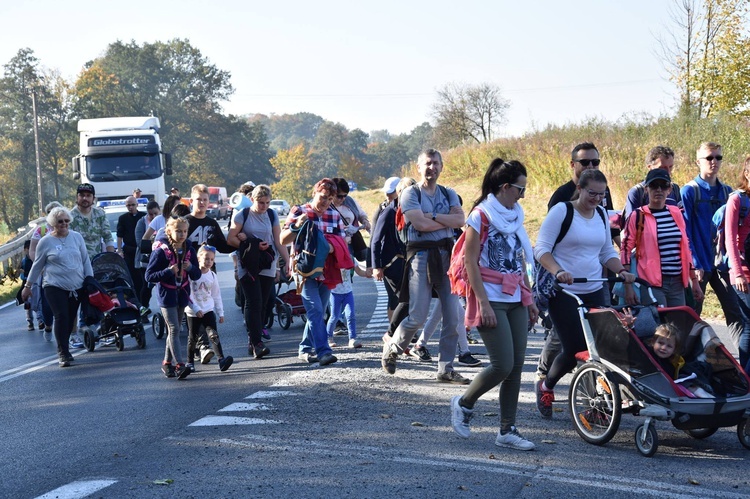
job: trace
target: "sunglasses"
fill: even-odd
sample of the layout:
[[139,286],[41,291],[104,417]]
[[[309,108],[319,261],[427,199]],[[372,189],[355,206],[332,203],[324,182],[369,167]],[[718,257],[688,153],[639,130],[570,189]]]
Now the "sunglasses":
[[339,199],[344,199],[349,195],[347,194],[338,194],[335,196]]
[[202,249],[216,253],[216,251],[217,251],[215,247],[204,243],[201,248]]
[[516,188],[519,190],[519,195],[522,196],[523,196],[525,192],[526,186],[522,186],[510,183],[512,184],[508,184]]
[[590,159],[592,160],[586,159],[578,159],[580,160],[575,160],[575,161],[580,163],[582,166],[587,167],[591,164],[595,167],[599,166],[600,164],[600,159]]
[[708,156],[704,157],[706,158],[702,158],[709,162],[713,161],[715,158],[717,161],[721,161],[723,160],[723,156],[721,155],[712,155]]
[[58,224],[68,224],[72,221],[69,219],[59,219],[55,222]]
[[648,185],[649,188],[656,190],[660,190],[664,191],[671,187],[670,184],[663,182],[653,182]]

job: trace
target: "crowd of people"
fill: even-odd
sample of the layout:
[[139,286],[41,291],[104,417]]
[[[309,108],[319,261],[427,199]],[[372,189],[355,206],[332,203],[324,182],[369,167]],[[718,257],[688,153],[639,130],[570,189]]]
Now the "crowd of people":
[[[269,355],[267,325],[276,282],[290,275],[295,280],[307,317],[298,350],[299,361],[327,366],[336,362],[334,330],[342,318],[349,348],[359,348],[352,283],[353,274],[382,281],[387,292],[389,328],[383,334],[382,370],[393,375],[401,354],[432,362],[426,343],[440,322],[435,381],[467,386],[465,393],[450,400],[452,426],[458,435],[469,438],[474,405],[481,396],[499,385],[500,423],[496,444],[522,450],[535,448],[516,428],[516,415],[529,326],[540,316],[539,296],[532,291],[529,268],[534,264],[569,293],[554,293],[543,300],[553,326],[547,336],[537,365],[536,404],[541,417],[552,418],[555,385],[576,366],[576,353],[587,349],[574,295],[588,306],[610,306],[617,297],[629,306],[644,302],[645,295],[635,282],[637,275],[650,283],[659,306],[690,306],[700,313],[707,284],[716,292],[744,368],[750,368],[750,272],[745,256],[745,241],[750,233],[750,155],[745,162],[737,191],[718,179],[723,157],[721,145],[706,141],[696,149],[697,176],[681,188],[673,182],[674,151],[664,146],[653,147],[647,155],[644,181],[630,189],[623,212],[616,212],[596,145],[585,142],[574,146],[570,159],[571,180],[554,191],[534,245],[527,234],[521,204],[531,177],[522,162],[497,158],[490,163],[482,181],[481,192],[466,216],[456,191],[438,182],[444,167],[440,151],[428,148],[417,157],[418,179],[390,177],[383,186],[384,199],[371,219],[349,193],[349,184],[344,178],[323,178],[313,185],[310,202],[292,207],[284,222],[270,209],[271,187],[246,183],[238,190],[248,198],[245,207],[235,209],[226,238],[217,221],[207,216],[208,188],[202,184],[193,185],[189,209],[176,192],[160,207],[152,201],[144,213],[137,210],[137,192],[126,200],[127,212],[118,220],[116,247],[103,211],[94,206],[95,190],[89,183],[78,186],[76,205],[71,211],[54,202],[47,206],[47,224],[36,231],[29,244],[22,297],[35,303],[27,315],[29,330],[34,330],[33,310],[49,341],[54,328],[61,368],[74,361],[69,349],[82,345],[78,335],[85,326],[76,316],[85,278],[92,276],[91,258],[103,249],[121,253],[131,271],[141,312],[146,319],[153,287],[168,334],[162,368],[164,376],[184,379],[216,355],[221,371],[226,371],[235,359],[223,353],[217,325],[224,322],[224,309],[214,265],[216,253],[233,254],[239,306],[243,309],[248,355],[259,360]],[[454,370],[454,360],[471,367],[482,365],[469,350],[466,331],[476,326],[490,363],[471,380]],[[456,239],[462,232],[468,288],[464,296],[455,294],[448,272]],[[304,273],[297,265],[300,252],[289,254],[288,245],[315,242],[322,257],[319,273]],[[716,255],[714,215],[725,204],[726,267]],[[672,360],[677,353],[668,326],[654,347],[656,357]],[[180,344],[179,331],[186,313],[189,332],[186,353]],[[614,291],[601,276],[621,276],[623,287]],[[364,245],[361,231],[371,232],[370,245]]]

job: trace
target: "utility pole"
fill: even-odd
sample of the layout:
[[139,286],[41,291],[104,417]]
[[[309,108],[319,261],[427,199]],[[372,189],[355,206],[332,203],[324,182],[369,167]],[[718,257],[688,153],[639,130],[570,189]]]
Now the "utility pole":
[[39,146],[38,125],[38,121],[36,101],[36,82],[32,87],[31,97],[32,97],[33,124],[35,148],[36,170],[37,188],[38,204],[40,216],[44,216],[44,211],[42,188],[41,167]]

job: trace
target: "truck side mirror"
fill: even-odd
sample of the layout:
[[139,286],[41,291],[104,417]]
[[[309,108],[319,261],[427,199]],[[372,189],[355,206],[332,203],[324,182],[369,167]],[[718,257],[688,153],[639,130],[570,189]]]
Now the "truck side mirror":
[[165,155],[164,153],[165,165],[165,174],[167,175],[171,175],[173,174],[172,169],[172,161],[171,154],[167,153]]
[[71,167],[73,172],[80,172],[80,156],[76,156],[72,158],[71,163]]

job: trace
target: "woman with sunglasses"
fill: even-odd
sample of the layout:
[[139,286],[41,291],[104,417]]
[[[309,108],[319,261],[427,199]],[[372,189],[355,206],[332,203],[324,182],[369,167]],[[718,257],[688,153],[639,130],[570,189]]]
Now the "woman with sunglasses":
[[[536,258],[544,268],[554,276],[564,289],[574,294],[588,306],[605,306],[605,296],[602,290],[602,282],[573,283],[573,278],[601,279],[603,265],[629,282],[634,282],[635,276],[625,270],[611,242],[610,227],[608,216],[600,204],[606,193],[607,183],[605,175],[598,170],[590,169],[582,172],[573,201],[557,204],[551,208],[541,226],[534,252]],[[577,365],[575,354],[587,348],[579,316],[576,300],[566,293],[558,292],[549,299],[549,313],[560,339],[562,350],[551,365],[546,378],[536,383],[537,407],[543,417],[548,419],[552,417],[553,390],[557,382]],[[569,209],[573,210],[569,228],[561,240],[557,240]]]
[[[702,300],[702,293],[697,276],[692,270],[692,258],[684,218],[679,207],[666,204],[672,185],[669,173],[660,167],[649,170],[643,185],[648,193],[649,205],[640,207],[629,215],[624,228],[620,256],[623,265],[633,270],[632,258],[635,254],[637,275],[653,285],[651,289],[659,305],[672,307],[685,305],[685,289],[692,284],[692,292],[696,301]],[[625,283],[625,302],[632,305],[641,302],[646,295],[637,296],[635,285]]]
[[74,359],[69,350],[69,341],[70,335],[76,324],[76,312],[80,303],[79,297],[84,293],[83,284],[85,277],[93,276],[91,264],[83,237],[79,233],[69,229],[71,213],[65,207],[55,207],[49,211],[46,221],[52,229],[45,237],[41,238],[36,249],[35,259],[21,296],[25,301],[31,294],[31,283],[35,282],[43,272],[42,284],[46,298],[52,310],[54,318],[54,333],[57,343],[60,367],[68,367]]

